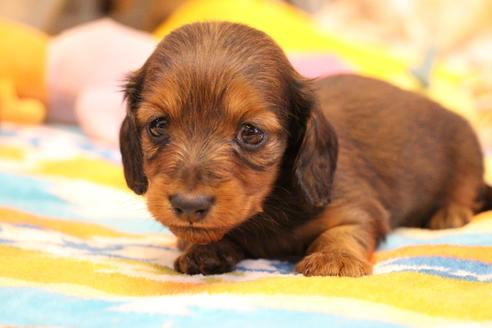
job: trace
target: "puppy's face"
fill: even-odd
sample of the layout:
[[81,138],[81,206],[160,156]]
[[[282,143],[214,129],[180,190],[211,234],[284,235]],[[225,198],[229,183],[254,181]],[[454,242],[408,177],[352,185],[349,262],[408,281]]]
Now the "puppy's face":
[[[222,23],[191,24],[177,30],[162,41],[143,67],[131,76],[127,85],[126,94],[129,109],[121,130],[120,143],[127,182],[134,191],[140,194],[145,193],[149,209],[155,218],[171,229],[177,236],[195,243],[205,243],[221,239],[227,232],[262,210],[263,202],[271,191],[281,169],[285,164],[287,149],[300,147],[303,141],[289,129],[304,131],[307,119],[302,117],[293,124],[294,108],[300,102],[310,102],[305,99],[294,101],[290,92],[300,93],[297,77],[280,49],[263,33],[241,25]],[[301,157],[296,153],[289,157]]]
[[[156,218],[183,239],[199,242],[219,239],[232,227],[261,210],[263,199],[268,194],[277,175],[279,163],[285,148],[287,138],[281,120],[262,98],[261,92],[245,82],[233,78],[225,85],[213,81],[211,73],[186,82],[191,85],[183,87],[167,77],[172,72],[167,72],[159,85],[150,86],[137,113],[137,124],[139,128],[143,154],[143,171],[149,182],[146,194],[149,209]],[[192,84],[201,84],[198,93],[188,91],[198,88]],[[200,78],[207,79],[200,82]]]

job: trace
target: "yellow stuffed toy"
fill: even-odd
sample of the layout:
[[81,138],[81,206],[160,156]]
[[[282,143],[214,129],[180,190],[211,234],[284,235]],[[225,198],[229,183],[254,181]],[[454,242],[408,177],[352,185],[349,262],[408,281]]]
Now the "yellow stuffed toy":
[[20,24],[0,19],[0,122],[7,121],[19,123],[41,123],[46,116],[46,102],[47,98],[45,80],[46,57],[48,40],[48,36],[38,31]]

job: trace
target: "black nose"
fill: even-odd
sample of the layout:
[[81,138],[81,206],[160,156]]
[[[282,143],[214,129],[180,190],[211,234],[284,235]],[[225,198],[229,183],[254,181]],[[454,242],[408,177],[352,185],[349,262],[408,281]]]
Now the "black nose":
[[209,196],[199,195],[185,195],[178,193],[169,197],[169,200],[177,216],[186,219],[191,222],[196,222],[202,220],[206,216],[214,202],[214,198]]

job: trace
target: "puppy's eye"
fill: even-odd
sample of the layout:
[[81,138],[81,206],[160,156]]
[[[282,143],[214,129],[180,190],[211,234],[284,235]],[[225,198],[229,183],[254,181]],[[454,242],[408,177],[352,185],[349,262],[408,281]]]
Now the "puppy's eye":
[[150,136],[155,139],[160,139],[166,136],[166,128],[168,124],[168,120],[164,117],[160,117],[160,118],[155,119],[150,122],[147,127],[147,130]]
[[257,148],[262,145],[265,140],[265,133],[260,129],[251,124],[245,123],[241,127],[238,133],[237,138],[238,143],[243,147],[247,149],[252,150]]

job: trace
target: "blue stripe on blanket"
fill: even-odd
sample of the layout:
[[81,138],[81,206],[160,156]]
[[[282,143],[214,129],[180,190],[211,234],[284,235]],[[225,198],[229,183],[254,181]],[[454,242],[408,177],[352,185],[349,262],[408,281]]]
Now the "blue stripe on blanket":
[[[49,191],[55,188],[56,184],[47,178],[37,178],[28,176],[9,174],[0,171],[0,205],[41,216],[45,216],[55,218],[62,218],[66,220],[80,220],[105,226],[120,231],[133,233],[146,232],[167,232],[168,230],[154,220],[150,219],[147,210],[141,209],[141,216],[129,218],[127,213],[123,213],[122,210],[113,216],[105,216],[100,214],[92,216],[86,211],[79,213],[76,207]],[[109,207],[114,207],[114,204],[108,204]],[[105,212],[117,212],[109,210]]]
[[392,234],[388,235],[386,241],[382,243],[378,248],[378,250],[387,250],[409,246],[414,245],[442,245],[446,244],[451,245],[478,246],[492,246],[492,234],[488,233],[469,233],[462,231],[458,232],[460,233],[441,236],[437,236],[432,238],[422,238],[422,239],[406,235],[396,234]]
[[450,257],[428,256],[422,256],[420,257],[410,257],[398,258],[378,263],[378,271],[384,271],[385,268],[390,268],[391,272],[405,271],[418,272],[441,276],[448,278],[461,279],[471,281],[475,281],[492,282],[492,263],[486,263],[475,260],[467,260]]
[[33,213],[37,215],[42,215],[57,217],[71,217],[74,213],[70,210],[70,206],[63,200],[49,192],[49,184],[44,181],[33,177],[9,174],[0,172],[0,184],[3,188],[0,188],[0,205],[9,207]]
[[[397,325],[380,321],[358,320],[322,313],[315,313],[304,311],[256,308],[242,311],[217,309],[218,308],[188,306],[189,313],[145,313],[118,310],[117,307],[126,304],[125,300],[101,300],[72,297],[33,288],[18,288],[9,287],[0,289],[0,323],[7,325],[24,325],[95,327],[112,327],[116,326],[121,328],[148,327],[210,327],[214,326],[227,327],[297,327],[301,324],[305,327],[351,327],[355,326],[372,327],[401,327]],[[22,316],[17,314],[22,310]]]

